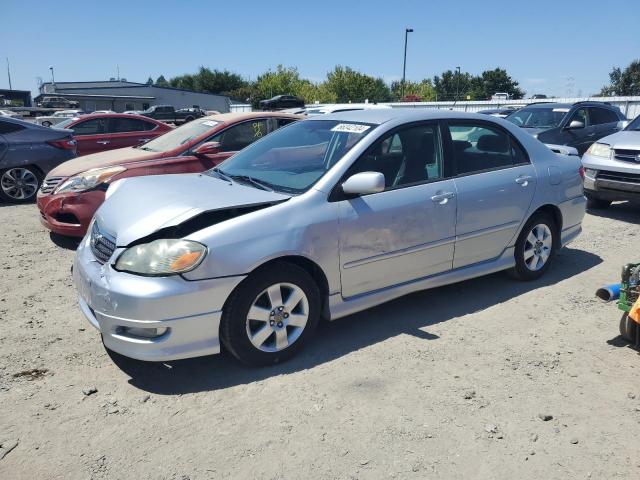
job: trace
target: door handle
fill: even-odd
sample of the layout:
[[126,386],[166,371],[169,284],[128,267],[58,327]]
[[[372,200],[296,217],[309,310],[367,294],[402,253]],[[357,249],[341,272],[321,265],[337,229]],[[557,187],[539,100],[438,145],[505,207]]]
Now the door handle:
[[524,175],[517,177],[515,181],[519,184],[524,187],[528,186],[530,180],[534,179],[533,178],[532,176]]
[[451,192],[437,192],[435,195],[431,196],[431,200],[435,203],[437,203],[441,205],[443,205],[447,203],[449,199],[453,199],[455,197],[455,193]]
[[111,142],[108,140],[100,140],[96,142],[96,143],[104,145],[108,144]]

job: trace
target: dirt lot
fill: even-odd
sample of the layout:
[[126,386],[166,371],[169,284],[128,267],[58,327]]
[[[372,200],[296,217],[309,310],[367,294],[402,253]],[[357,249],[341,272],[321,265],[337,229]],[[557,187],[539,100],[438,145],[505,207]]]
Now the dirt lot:
[[618,338],[618,310],[595,300],[592,293],[601,283],[618,280],[621,264],[640,259],[640,209],[621,204],[601,214],[586,216],[583,236],[560,253],[552,270],[539,282],[523,284],[499,274],[405,297],[364,313],[321,326],[315,341],[299,358],[271,369],[247,369],[225,355],[163,364],[146,364],[107,355],[95,330],[85,322],[77,307],[69,272],[73,250],[54,244],[38,222],[35,206],[0,206],[0,240],[5,252],[0,258],[0,445],[0,479],[147,479],[301,479],[305,478],[562,479],[640,478],[640,355]]

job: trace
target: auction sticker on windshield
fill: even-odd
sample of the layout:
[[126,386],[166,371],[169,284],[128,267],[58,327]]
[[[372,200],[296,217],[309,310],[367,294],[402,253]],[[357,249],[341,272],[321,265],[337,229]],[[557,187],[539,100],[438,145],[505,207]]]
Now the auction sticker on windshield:
[[202,122],[202,124],[210,127],[214,127],[220,122],[212,121],[209,120],[207,121]]
[[569,112],[570,109],[568,108],[555,108],[554,107],[553,112],[560,112],[564,113]]
[[360,134],[364,132],[371,127],[368,125],[358,124],[342,123],[344,124],[339,124],[332,128],[331,131],[335,132],[356,133]]

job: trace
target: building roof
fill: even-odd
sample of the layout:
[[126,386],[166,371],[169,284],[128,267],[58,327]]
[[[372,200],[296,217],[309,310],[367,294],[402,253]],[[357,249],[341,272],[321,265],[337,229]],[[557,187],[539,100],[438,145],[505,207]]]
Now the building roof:
[[161,89],[185,92],[193,93],[197,94],[224,97],[229,98],[224,95],[219,93],[202,92],[186,89],[153,85],[149,85],[145,83],[141,83],[118,80],[112,81],[98,81],[76,82],[55,82],[55,84],[48,82],[43,83],[40,88],[40,92],[46,92],[50,86],[55,85],[55,92],[47,92],[51,95],[58,94],[64,94],[65,91],[72,90],[80,90],[103,89],[107,88],[111,89],[128,88],[146,88]]

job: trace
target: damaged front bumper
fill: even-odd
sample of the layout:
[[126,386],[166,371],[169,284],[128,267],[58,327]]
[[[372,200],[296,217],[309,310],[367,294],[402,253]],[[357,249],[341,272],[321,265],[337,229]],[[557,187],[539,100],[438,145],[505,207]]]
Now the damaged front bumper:
[[193,281],[189,281],[179,276],[155,277],[146,277],[115,271],[108,262],[104,264],[98,262],[91,251],[87,235],[78,248],[74,261],[73,276],[79,299],[80,308],[91,324],[101,332],[105,346],[113,351],[132,358],[149,361],[165,361],[220,353],[219,326],[224,303],[232,291],[246,276],[239,276]]

